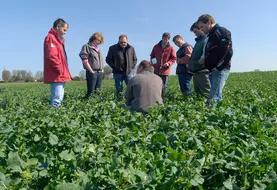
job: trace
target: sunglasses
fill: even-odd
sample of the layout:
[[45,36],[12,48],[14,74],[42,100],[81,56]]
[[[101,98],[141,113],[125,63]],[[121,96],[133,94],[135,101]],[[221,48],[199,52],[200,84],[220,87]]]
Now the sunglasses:
[[126,44],[128,42],[119,42],[122,44]]

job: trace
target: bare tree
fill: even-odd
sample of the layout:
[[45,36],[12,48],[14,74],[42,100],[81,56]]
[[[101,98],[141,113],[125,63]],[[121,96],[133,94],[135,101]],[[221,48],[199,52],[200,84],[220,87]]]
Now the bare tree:
[[31,71],[28,71],[26,74],[26,76],[24,80],[26,82],[34,82],[34,80],[33,75]]
[[82,70],[78,73],[80,74],[78,75],[80,80],[85,80],[86,76],[86,70]]
[[104,76],[105,78],[109,78],[109,76],[110,76],[112,72],[112,68],[108,65],[104,66],[103,70],[104,68]]
[[20,70],[13,70],[12,73],[11,81],[14,81],[12,82],[20,80],[20,76],[21,78],[20,74]]
[[21,75],[20,79],[22,80],[26,80],[27,76],[27,71],[25,70],[20,70],[20,75]]
[[35,75],[35,79],[39,82],[42,82],[43,80],[43,72],[41,71],[37,71]]
[[10,81],[11,77],[11,75],[10,71],[6,70],[3,70],[2,75],[2,79],[6,82]]

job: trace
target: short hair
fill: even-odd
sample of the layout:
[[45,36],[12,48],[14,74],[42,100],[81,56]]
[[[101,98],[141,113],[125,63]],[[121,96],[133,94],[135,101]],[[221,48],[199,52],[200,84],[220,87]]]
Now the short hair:
[[98,39],[100,42],[100,44],[103,44],[104,42],[104,38],[102,34],[103,33],[97,32],[93,34],[92,35],[89,39],[89,43],[90,43],[94,40]]
[[145,70],[152,71],[152,67],[153,67],[151,63],[149,61],[145,60],[144,60],[140,62],[139,67],[141,67]]
[[213,25],[215,22],[215,21],[213,17],[211,15],[207,14],[204,14],[202,15],[198,18],[197,23],[201,22],[205,24],[206,24],[210,21]]
[[68,26],[68,23],[64,20],[62,18],[58,18],[58,19],[54,21],[53,26],[53,28],[55,28],[59,25],[64,26],[66,23]]
[[191,33],[192,32],[194,28],[199,29],[200,29],[200,28],[197,22],[194,22],[190,28]]
[[122,34],[119,36],[119,40],[122,38],[126,38],[128,41],[128,36],[126,34]]
[[170,38],[170,33],[166,32],[164,34],[163,32],[162,38],[167,37],[169,40]]
[[173,37],[173,42],[174,42],[178,39],[182,39],[183,41],[183,38],[179,35],[177,35]]

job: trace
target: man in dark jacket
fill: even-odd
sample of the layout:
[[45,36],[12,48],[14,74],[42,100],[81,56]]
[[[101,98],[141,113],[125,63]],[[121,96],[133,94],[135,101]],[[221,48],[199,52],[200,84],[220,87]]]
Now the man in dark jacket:
[[210,86],[209,73],[208,69],[206,69],[204,65],[199,63],[202,53],[203,55],[203,50],[205,43],[206,37],[204,33],[200,29],[197,23],[196,22],[191,26],[190,31],[194,33],[196,37],[195,40],[196,42],[194,46],[191,58],[189,61],[189,70],[194,73],[193,74],[193,79],[194,89],[195,93],[208,97],[208,96],[210,92]]
[[180,88],[182,92],[185,96],[187,96],[191,94],[191,84],[192,74],[188,69],[188,65],[193,49],[191,45],[184,41],[182,37],[180,35],[176,35],[175,37],[174,35],[173,41],[179,48],[179,49],[176,54],[177,60],[177,64],[176,73],[178,76]]
[[204,55],[204,60],[199,62],[206,65],[204,66],[209,70],[210,74],[211,90],[206,104],[211,104],[211,100],[216,101],[222,100],[222,91],[229,74],[231,66],[231,59],[233,54],[232,43],[231,32],[215,23],[214,19],[211,15],[205,14],[199,17],[197,22],[201,30],[207,35],[208,39],[204,51],[205,51]]
[[127,85],[131,77],[131,71],[134,69],[137,62],[137,58],[136,56],[135,49],[129,44],[128,43],[128,39],[127,35],[120,35],[119,37],[119,41],[116,45],[110,46],[106,59],[107,64],[113,69],[113,75],[115,80],[115,84],[117,95],[121,94],[123,90],[123,81],[124,79],[126,85]]

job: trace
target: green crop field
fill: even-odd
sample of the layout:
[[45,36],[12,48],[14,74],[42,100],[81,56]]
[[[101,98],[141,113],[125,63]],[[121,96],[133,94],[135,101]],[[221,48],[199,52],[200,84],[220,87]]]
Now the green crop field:
[[248,189],[277,189],[277,72],[252,72],[248,73],[231,73],[224,89],[224,102],[209,107],[205,105],[205,99],[193,96],[188,98],[182,98],[176,77],[170,77],[168,92],[163,106],[158,106],[152,109],[148,115],[129,112],[123,106],[124,101],[115,99],[113,81],[104,81],[101,96],[87,101],[82,101],[86,91],[86,82],[71,82],[66,85],[66,95],[63,105],[60,109],[50,109],[48,102],[50,91],[50,87],[41,83],[2,83],[0,87],[0,190],[7,189],[42,189],[47,190],[56,189],[60,190],[67,189],[146,189],[150,190],[191,189],[213,189],[217,190],[230,189]]

